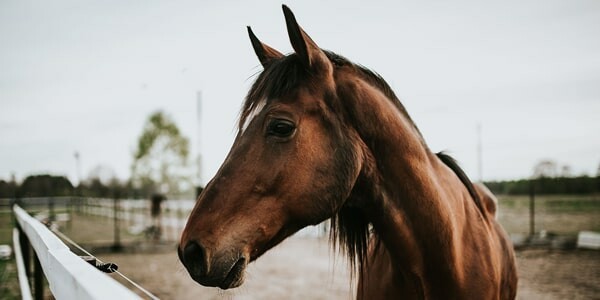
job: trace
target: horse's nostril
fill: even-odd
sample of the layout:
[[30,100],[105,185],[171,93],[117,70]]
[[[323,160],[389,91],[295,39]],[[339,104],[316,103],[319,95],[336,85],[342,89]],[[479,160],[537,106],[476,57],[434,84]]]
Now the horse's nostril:
[[191,241],[185,247],[180,255],[180,258],[190,273],[194,276],[204,276],[207,272],[207,263],[205,250],[198,243]]

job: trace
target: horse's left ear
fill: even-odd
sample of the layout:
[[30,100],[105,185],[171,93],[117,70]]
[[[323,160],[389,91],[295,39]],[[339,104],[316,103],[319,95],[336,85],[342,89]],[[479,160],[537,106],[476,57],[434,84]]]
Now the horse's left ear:
[[248,33],[253,47],[257,56],[263,67],[266,67],[268,63],[277,58],[283,57],[283,54],[267,45],[261,42],[255,35],[249,26],[247,26]]
[[304,31],[298,24],[294,15],[290,9],[286,5],[282,5],[287,27],[288,34],[292,45],[296,53],[301,59],[305,66],[310,67],[314,67],[316,63],[326,60],[325,54],[316,44]]

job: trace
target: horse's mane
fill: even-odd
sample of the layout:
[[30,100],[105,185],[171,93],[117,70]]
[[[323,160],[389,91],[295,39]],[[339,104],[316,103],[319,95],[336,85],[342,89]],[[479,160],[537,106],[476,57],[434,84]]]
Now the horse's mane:
[[[310,77],[310,71],[304,67],[297,55],[293,53],[270,62],[258,76],[248,93],[241,111],[239,121],[240,132],[253,111],[268,104],[276,99],[282,100],[283,96],[294,90]],[[339,246],[346,254],[352,267],[352,275],[356,270],[361,271],[366,259],[369,238],[371,233],[369,221],[359,208],[344,205],[331,219],[330,237],[333,247]],[[324,51],[329,60],[336,66],[352,66],[362,78],[379,89],[403,115],[415,129],[426,149],[428,148],[419,130],[396,95],[386,81],[378,74],[367,68],[353,63],[341,56],[329,51]],[[472,183],[454,159],[448,155],[440,152],[435,155],[452,170],[466,187],[479,209],[483,212],[481,201],[474,188]],[[378,241],[375,247],[381,246]]]
[[443,152],[439,152],[435,155],[454,172],[463,184],[467,189],[470,195],[473,199],[476,205],[485,218],[486,214],[484,210],[483,205],[479,196],[475,190],[475,188],[473,184],[466,174],[460,167],[455,159]]

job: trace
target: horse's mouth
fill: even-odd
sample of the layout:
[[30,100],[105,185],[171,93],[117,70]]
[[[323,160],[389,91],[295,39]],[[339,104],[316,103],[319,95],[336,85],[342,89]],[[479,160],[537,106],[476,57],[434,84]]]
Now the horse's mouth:
[[246,258],[242,255],[231,268],[225,278],[219,286],[222,290],[239,287],[243,283],[244,279],[244,272],[246,265]]

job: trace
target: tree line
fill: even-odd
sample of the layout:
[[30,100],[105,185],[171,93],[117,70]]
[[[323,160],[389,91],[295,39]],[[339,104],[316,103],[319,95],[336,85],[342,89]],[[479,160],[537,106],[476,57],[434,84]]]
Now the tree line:
[[125,198],[123,197],[135,198],[140,197],[145,191],[133,188],[129,182],[121,182],[115,179],[107,183],[103,183],[99,178],[94,178],[84,181],[76,187],[64,176],[58,176],[46,174],[29,176],[20,183],[13,180],[10,181],[0,180],[0,198],[16,198],[39,197],[53,197],[76,196],[110,198],[114,197]]
[[[64,176],[45,175],[28,176],[21,184],[13,181],[0,180],[0,198],[48,197],[67,196],[77,196],[110,198],[114,197],[125,198],[147,198],[153,191],[144,187],[137,187],[130,181],[123,182],[113,179],[106,183],[98,178],[87,179],[76,187]],[[532,179],[525,179],[502,181],[494,181],[484,182],[494,194],[523,195],[528,194],[532,186],[537,194],[589,194],[600,193],[600,176],[593,177],[585,175],[573,177],[543,177]]]
[[495,194],[518,195],[528,194],[533,187],[536,194],[589,194],[600,193],[600,176],[593,177],[584,175],[583,176],[567,177],[547,177],[543,176],[538,178],[503,181],[493,181],[485,182],[485,185]]

